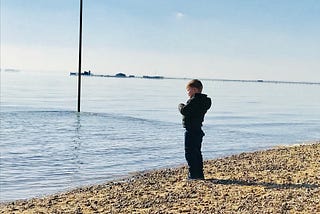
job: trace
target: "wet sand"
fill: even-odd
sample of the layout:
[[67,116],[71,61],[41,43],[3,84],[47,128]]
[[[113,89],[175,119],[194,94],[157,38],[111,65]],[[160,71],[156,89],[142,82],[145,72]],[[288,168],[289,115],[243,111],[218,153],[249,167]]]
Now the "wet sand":
[[186,180],[187,167],[165,169],[141,173],[122,180],[109,182],[105,184],[79,188],[66,193],[61,193],[41,198],[22,200],[0,204],[0,213],[320,213],[320,141],[312,144],[286,147],[280,147],[269,150],[250,153],[244,153],[224,158],[212,160],[205,162],[205,172],[206,180]]

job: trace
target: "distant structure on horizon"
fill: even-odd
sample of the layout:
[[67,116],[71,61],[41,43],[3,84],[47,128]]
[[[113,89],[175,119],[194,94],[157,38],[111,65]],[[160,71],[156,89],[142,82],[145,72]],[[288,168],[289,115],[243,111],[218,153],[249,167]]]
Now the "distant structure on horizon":
[[0,69],[0,71],[9,72],[20,72],[20,70],[11,68],[6,68],[4,69]]
[[[89,71],[85,71],[82,73],[81,74],[81,75],[88,76],[93,76],[93,75],[90,70]],[[71,77],[73,75],[78,75],[78,72],[70,72]]]
[[164,77],[162,76],[143,76],[143,78],[150,79],[164,79]]
[[[164,79],[164,77],[162,76],[151,76],[145,75],[141,77],[140,77],[133,75],[127,75],[124,73],[118,73],[114,75],[98,75],[94,74],[89,70],[90,71],[85,71],[80,75],[87,76],[103,77],[107,77],[124,78],[137,78],[154,79]],[[73,76],[77,76],[78,74],[78,72],[70,72],[70,75]]]
[[[201,80],[213,81],[232,82],[247,82],[266,83],[285,84],[301,84],[316,85],[320,85],[320,82],[314,82],[294,81],[286,81],[266,80],[261,79],[251,80],[247,80],[227,79],[210,79],[204,78]],[[160,76],[151,76],[147,75],[139,76],[131,75],[127,75],[124,73],[118,73],[114,75],[100,75],[94,74],[89,70],[90,71],[85,71],[81,74],[85,76],[104,77],[123,78],[134,78],[153,79],[181,79],[185,80],[188,79],[192,79],[190,78],[168,77]],[[70,72],[71,77],[72,76],[76,76],[79,74],[76,72]]]
[[118,73],[114,76],[120,78],[126,78],[127,77],[126,74],[122,73]]

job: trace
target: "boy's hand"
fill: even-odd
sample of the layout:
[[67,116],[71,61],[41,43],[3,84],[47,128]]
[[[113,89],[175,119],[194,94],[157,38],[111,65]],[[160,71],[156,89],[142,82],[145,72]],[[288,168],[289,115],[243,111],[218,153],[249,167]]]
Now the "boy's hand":
[[180,110],[185,107],[185,104],[184,103],[180,103],[178,106],[179,111]]

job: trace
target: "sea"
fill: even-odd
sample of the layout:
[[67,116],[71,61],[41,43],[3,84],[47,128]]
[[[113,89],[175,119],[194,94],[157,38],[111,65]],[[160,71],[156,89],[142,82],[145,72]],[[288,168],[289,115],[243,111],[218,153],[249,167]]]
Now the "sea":
[[[124,178],[138,172],[185,165],[184,152],[184,130],[181,124],[181,116],[178,110],[178,103],[185,103],[188,99],[185,88],[188,79],[166,79],[122,78],[83,76],[81,86],[81,113],[77,112],[78,76],[70,76],[68,72],[22,71],[17,72],[1,71],[0,158],[0,202],[39,197],[80,187]],[[240,153],[268,149],[277,146],[309,143],[320,140],[320,84],[300,84],[203,80],[204,93],[212,98],[212,107],[207,113],[203,126],[205,134],[202,147],[204,160],[214,159]]]

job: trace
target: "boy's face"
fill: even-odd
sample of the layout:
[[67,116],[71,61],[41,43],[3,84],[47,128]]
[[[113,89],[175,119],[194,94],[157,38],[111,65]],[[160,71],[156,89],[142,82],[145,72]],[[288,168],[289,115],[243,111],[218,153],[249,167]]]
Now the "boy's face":
[[199,89],[198,89],[194,87],[187,87],[186,90],[189,97],[189,98],[193,97],[196,93],[199,93]]

